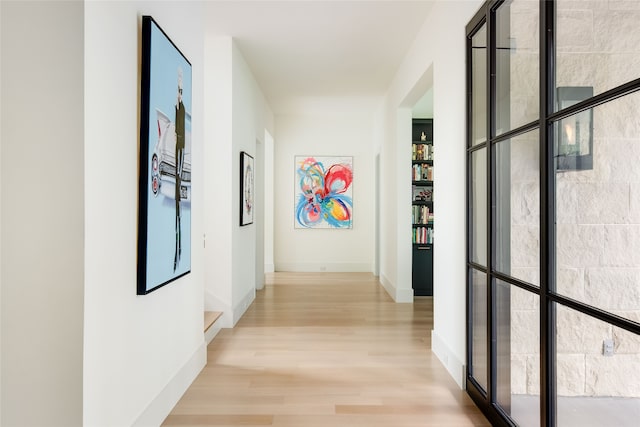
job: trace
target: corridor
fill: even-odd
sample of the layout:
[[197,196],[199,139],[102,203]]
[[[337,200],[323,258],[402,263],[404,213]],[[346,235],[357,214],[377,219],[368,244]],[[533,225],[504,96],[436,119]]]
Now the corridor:
[[209,345],[207,365],[164,422],[165,426],[212,426],[367,427],[486,426],[490,425],[464,392],[460,390],[430,349],[430,335],[433,325],[433,306],[431,298],[420,298],[413,304],[395,304],[373,275],[365,273],[275,273],[267,276],[265,289],[257,292],[256,300],[233,329],[223,329]]

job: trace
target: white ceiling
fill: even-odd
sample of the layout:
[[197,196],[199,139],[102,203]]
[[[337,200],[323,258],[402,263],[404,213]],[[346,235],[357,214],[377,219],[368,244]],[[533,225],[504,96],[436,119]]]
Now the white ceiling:
[[232,36],[250,67],[275,113],[285,113],[300,109],[304,105],[335,105],[335,99],[354,105],[384,95],[402,59],[410,47],[433,5],[433,1],[403,1],[397,0],[377,1],[357,0],[345,1],[318,0],[276,1],[236,1],[208,1],[207,28],[210,34]]

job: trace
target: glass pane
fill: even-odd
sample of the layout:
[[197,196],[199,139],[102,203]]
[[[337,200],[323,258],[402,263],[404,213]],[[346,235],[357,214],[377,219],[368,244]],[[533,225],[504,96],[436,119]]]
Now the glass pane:
[[[556,292],[631,320],[640,322],[640,166],[640,122],[637,117],[640,106],[640,91],[594,108],[585,129],[593,129],[586,141],[594,147],[580,162],[568,160],[560,154],[556,143],[556,223],[557,279]],[[578,123],[577,114],[562,121]],[[556,132],[561,133],[560,124],[556,124]]]
[[516,421],[519,426],[528,427],[539,426],[540,382],[539,296],[496,279],[497,341],[497,403]]
[[556,304],[557,314],[557,323],[556,338],[557,352],[556,356],[557,374],[556,378],[558,426],[615,427],[637,426],[640,413],[640,336],[613,326],[584,314]]
[[486,112],[487,98],[487,40],[486,23],[481,28],[472,38],[471,66],[472,80],[472,135],[471,144],[476,145],[487,140],[486,124],[487,120]]
[[539,109],[539,2],[534,0],[511,0],[502,4],[496,11],[496,134],[498,135],[538,119]]
[[537,129],[494,145],[496,157],[496,197],[495,217],[496,270],[535,285],[539,285],[540,218],[539,211],[540,201],[539,170],[539,132]]
[[487,290],[486,273],[471,269],[471,282],[472,300],[471,304],[472,332],[471,375],[486,392],[487,389],[487,363],[488,359],[487,338]]
[[640,63],[640,32],[637,27],[640,20],[640,0],[619,0],[608,2],[594,1],[556,0],[557,12],[556,35],[557,46],[556,59],[556,83],[558,87],[582,87],[591,89],[594,96],[639,77]]
[[[586,110],[579,113],[571,117],[561,120],[557,125],[556,151],[558,160],[558,169],[565,170],[577,169],[581,170],[588,169],[592,169],[593,140],[592,136],[593,130],[593,114],[592,110]],[[562,87],[557,90],[557,100],[560,108],[565,108],[592,96],[592,88],[582,87]]]
[[487,168],[486,147],[475,151],[471,155],[471,182],[470,195],[471,199],[470,204],[471,229],[470,242],[470,257],[472,261],[481,265],[486,266],[487,262]]

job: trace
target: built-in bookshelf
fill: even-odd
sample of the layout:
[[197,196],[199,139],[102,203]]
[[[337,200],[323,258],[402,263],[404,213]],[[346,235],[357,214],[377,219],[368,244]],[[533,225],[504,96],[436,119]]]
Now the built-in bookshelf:
[[413,119],[412,128],[412,240],[413,248],[412,271],[412,284],[415,296],[433,296],[433,253],[434,231],[434,205],[433,178],[434,158],[433,119]]

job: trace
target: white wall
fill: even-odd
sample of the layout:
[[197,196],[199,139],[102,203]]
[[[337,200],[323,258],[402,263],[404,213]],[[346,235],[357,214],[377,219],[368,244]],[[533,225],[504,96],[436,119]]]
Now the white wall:
[[[234,324],[240,317],[242,313],[236,314],[240,309],[243,313],[255,296],[256,282],[256,265],[264,266],[264,252],[260,252],[261,259],[256,261],[256,251],[259,228],[263,226],[264,218],[259,214],[264,212],[263,206],[257,206],[253,224],[241,227],[238,225],[240,212],[239,177],[239,153],[244,151],[254,157],[258,166],[265,160],[256,158],[259,152],[255,142],[259,140],[263,146],[265,129],[273,130],[273,116],[264,96],[242,54],[234,42],[233,47],[233,101],[232,105],[233,117],[233,152],[232,173],[233,181],[232,204],[235,213],[236,223],[233,229],[233,269],[234,273],[233,288],[233,301],[238,303],[234,308]],[[265,202],[261,197],[257,201]]]
[[83,169],[83,2],[16,2],[2,1],[0,5],[2,42],[1,97],[1,223],[1,275],[2,417],[0,424],[7,426],[66,426],[82,424],[82,376],[84,256],[83,251],[84,228],[83,223],[84,190]]
[[[373,268],[374,250],[374,180],[373,171],[374,147],[372,141],[373,115],[364,113],[346,113],[339,115],[278,115],[275,135],[274,222],[275,243],[274,254],[276,271],[344,271],[371,272]],[[294,179],[295,175],[294,160],[295,155],[335,156],[353,156],[353,229],[294,229]]]
[[[382,188],[383,224],[381,267],[381,278],[387,289],[406,289],[405,278],[410,276],[410,264],[406,263],[404,254],[410,253],[411,239],[397,241],[406,248],[396,247],[393,243],[394,236],[401,236],[410,226],[410,215],[399,215],[392,206],[402,204],[410,212],[410,182],[406,171],[410,166],[410,141],[397,139],[406,132],[401,129],[408,125],[404,112],[415,89],[423,83],[427,71],[433,66],[434,120],[434,141],[436,153],[434,170],[435,216],[437,227],[434,251],[434,330],[432,334],[433,350],[460,386],[464,385],[465,353],[465,253],[466,249],[465,214],[465,25],[482,4],[480,0],[471,1],[436,2],[431,13],[400,67],[389,89],[385,103],[378,114],[386,121],[385,140],[382,148],[383,160],[383,182],[388,183]],[[396,152],[399,159],[393,158]]]
[[[2,175],[0,172],[0,319],[2,319],[2,245],[1,241],[2,231]],[[2,350],[2,330],[0,326],[0,424],[2,424]],[[4,99],[2,98],[2,59],[3,55],[0,54],[0,100]],[[0,165],[2,164],[2,132],[0,131]],[[2,129],[2,102],[0,101],[0,129]],[[0,30],[0,52],[3,50],[2,45],[2,31]],[[0,28],[3,26],[1,24],[2,20],[2,8],[0,4]]]
[[256,230],[255,249],[255,290],[264,289],[265,281],[265,209],[265,144],[264,140],[256,140],[256,144],[254,177],[254,214],[255,218],[254,222]]
[[[206,309],[224,312],[221,326],[230,327],[236,323],[255,297],[257,264],[264,265],[264,252],[257,254],[263,259],[256,259],[256,246],[258,239],[258,223],[264,220],[262,216],[254,215],[254,224],[239,227],[239,164],[240,152],[244,151],[256,158],[258,152],[256,141],[264,142],[265,130],[273,132],[273,115],[251,71],[231,38],[207,35],[205,40],[207,82],[205,89],[207,116],[205,131],[205,161],[207,168],[205,180],[208,189],[205,199],[207,245],[205,255],[207,267],[205,305]],[[264,213],[264,206],[259,206],[256,211]],[[259,163],[265,159],[255,159]]]
[[[198,2],[130,2],[85,2],[85,159],[84,249],[85,263],[84,396],[83,424],[95,426],[155,425],[161,422],[207,360],[202,326],[204,270],[201,237],[203,233],[203,122],[203,81],[204,77],[202,4]],[[136,296],[136,289],[139,133],[141,15],[152,16],[191,62],[193,75],[192,129],[193,157],[192,249],[191,273],[145,296]],[[65,128],[72,128],[75,121],[67,121]]]
[[265,167],[264,171],[265,179],[264,187],[265,191],[265,203],[264,210],[265,232],[264,265],[264,269],[266,273],[274,272],[275,268],[274,263],[274,179],[275,172],[274,167],[274,140],[270,132],[265,131]]
[[394,109],[389,106],[390,101],[386,99],[375,114],[376,132],[374,138],[380,157],[380,167],[379,210],[380,231],[378,248],[380,261],[379,270],[379,278],[391,296],[395,296],[394,288],[396,283],[397,269],[396,242],[396,211],[393,207],[397,201],[395,197],[396,173],[400,173],[395,166],[396,153],[395,138],[391,131],[395,129],[395,118],[389,116]]
[[232,40],[228,37],[212,37],[205,35],[205,70],[208,77],[205,81],[205,106],[206,110],[204,162],[207,166],[205,173],[205,184],[209,190],[204,194],[206,215],[205,224],[206,241],[205,256],[206,273],[205,294],[205,309],[223,312],[223,318],[219,320],[223,327],[233,326],[232,279],[232,231],[237,225],[238,217],[232,215],[239,210],[232,205],[233,186],[228,184],[234,182],[232,163],[237,160],[232,157],[233,150],[232,143]]

